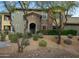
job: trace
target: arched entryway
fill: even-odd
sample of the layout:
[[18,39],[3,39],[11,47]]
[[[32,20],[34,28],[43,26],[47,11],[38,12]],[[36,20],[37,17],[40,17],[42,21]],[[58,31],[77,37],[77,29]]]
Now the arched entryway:
[[30,31],[31,33],[35,33],[36,28],[36,24],[35,23],[31,23],[30,26]]

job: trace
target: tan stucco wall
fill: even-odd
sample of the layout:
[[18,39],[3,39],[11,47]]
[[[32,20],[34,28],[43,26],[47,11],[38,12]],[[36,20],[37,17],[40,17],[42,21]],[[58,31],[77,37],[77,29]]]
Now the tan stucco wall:
[[70,23],[79,24],[79,17],[68,17],[68,19],[67,23]]
[[72,25],[67,25],[63,28],[66,30],[69,30],[74,29],[72,30],[77,30],[77,34],[79,34],[79,25],[74,26],[76,25],[70,26]]
[[6,14],[0,14],[2,17],[2,26],[1,30],[4,31],[4,26],[11,26],[10,21],[11,20],[6,20],[8,21],[4,20],[5,18],[4,19],[5,15]]
[[24,26],[25,22],[23,18],[24,13],[21,11],[17,11],[11,14],[12,16],[12,23],[14,27],[16,33],[17,32],[24,33]]

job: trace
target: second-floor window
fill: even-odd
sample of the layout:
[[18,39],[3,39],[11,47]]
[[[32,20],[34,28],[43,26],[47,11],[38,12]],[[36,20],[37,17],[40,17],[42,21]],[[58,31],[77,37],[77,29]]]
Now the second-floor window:
[[5,20],[8,20],[8,17],[5,17]]
[[10,16],[5,15],[4,18],[4,20],[7,20],[5,21],[10,20]]
[[48,14],[46,13],[42,13],[42,18],[43,20],[47,20],[48,16]]

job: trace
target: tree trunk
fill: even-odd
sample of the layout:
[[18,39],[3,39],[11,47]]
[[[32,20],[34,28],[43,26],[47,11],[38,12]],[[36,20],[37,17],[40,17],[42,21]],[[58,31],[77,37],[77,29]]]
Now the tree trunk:
[[18,45],[18,52],[20,52],[20,47]]
[[60,25],[58,27],[58,39],[57,44],[61,44],[61,34],[63,22],[62,19],[61,15],[62,16],[61,12],[59,13]]
[[23,47],[18,47],[18,51],[19,53],[23,53]]
[[18,52],[21,53],[23,52],[23,46],[22,46],[20,41],[19,40],[18,38],[17,42],[18,48]]
[[58,39],[57,44],[61,44],[61,31],[62,30],[58,29]]

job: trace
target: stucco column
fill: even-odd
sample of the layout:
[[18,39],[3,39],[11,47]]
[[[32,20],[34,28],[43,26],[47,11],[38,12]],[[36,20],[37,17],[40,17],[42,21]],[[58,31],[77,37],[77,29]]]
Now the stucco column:
[[2,32],[4,29],[4,15],[2,15]]
[[11,25],[11,33],[12,31],[13,33],[12,29],[13,30]]
[[28,23],[28,32],[30,32],[30,26],[29,28],[30,23]]
[[36,33],[38,31],[37,24],[34,25],[36,25],[35,30]]

